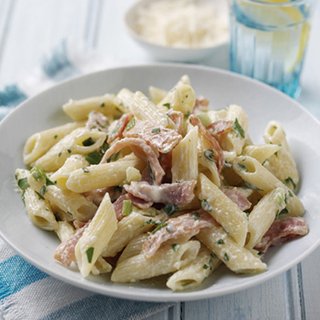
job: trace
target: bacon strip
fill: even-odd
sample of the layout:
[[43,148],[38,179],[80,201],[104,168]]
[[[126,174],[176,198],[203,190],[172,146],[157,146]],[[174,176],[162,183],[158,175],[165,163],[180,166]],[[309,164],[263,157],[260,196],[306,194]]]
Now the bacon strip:
[[183,133],[183,124],[184,114],[181,112],[170,109],[167,114],[170,119],[174,122],[176,131],[180,134],[182,135]]
[[251,203],[247,198],[243,191],[240,190],[242,189],[235,187],[223,187],[222,190],[226,196],[236,203],[241,210],[244,211],[250,208],[251,207]]
[[90,130],[95,129],[99,130],[100,131],[106,131],[107,123],[108,125],[108,120],[102,113],[93,111],[89,113],[88,119],[86,123],[86,128]]
[[127,125],[131,119],[132,119],[133,115],[129,113],[125,114],[123,114],[120,119],[116,121],[115,125],[109,128],[108,139],[107,141],[109,144],[118,138],[120,139],[123,137],[123,133]]
[[169,240],[173,240],[181,242],[185,242],[200,232],[200,230],[204,228],[211,227],[214,222],[210,215],[202,211],[198,211],[200,212],[189,213],[167,220],[165,225],[158,231],[148,237],[143,244],[142,251],[145,255],[148,258],[152,257],[157,251],[163,243]]
[[67,267],[70,266],[71,263],[75,261],[75,247],[78,241],[87,227],[90,221],[88,221],[84,226],[77,230],[75,234],[69,239],[61,243],[56,249],[54,254],[54,258],[63,265]]
[[217,121],[216,121],[207,126],[208,131],[209,130],[212,135],[217,136],[227,133],[231,131],[232,131],[233,123],[232,121],[223,120],[219,120]]
[[130,147],[135,154],[139,157],[143,159],[148,161],[152,171],[154,177],[154,181],[156,184],[160,184],[162,179],[165,174],[158,160],[158,156],[151,146],[148,145],[144,140],[137,138],[125,138],[115,143],[107,150],[102,159],[100,163],[104,163],[108,159],[115,153],[119,152],[122,149],[126,147]]
[[260,242],[254,248],[260,252],[265,253],[270,246],[274,246],[279,245],[287,241],[303,236],[307,234],[309,230],[303,218],[299,217],[288,217],[283,219],[275,220]]
[[218,171],[220,174],[222,170],[224,165],[224,158],[222,148],[221,148],[219,143],[214,136],[213,137],[210,133],[204,126],[201,122],[200,119],[193,115],[191,115],[189,119],[190,119],[191,124],[198,127],[200,131],[200,133],[211,145],[212,149],[214,153],[215,162],[217,166]]
[[177,183],[164,184],[158,185],[160,186],[151,185],[144,181],[139,182],[133,182],[129,185],[125,185],[124,187],[126,191],[136,197],[144,200],[148,202],[159,203],[171,204],[178,205],[184,205],[190,203],[194,197],[194,188],[196,184],[196,181],[185,181]]
[[135,138],[140,138],[144,140],[156,149],[161,153],[167,153],[171,151],[179,142],[182,138],[182,136],[174,130],[163,127],[164,126],[155,127],[154,123],[147,121],[137,121],[134,127],[128,131],[124,133],[124,137]]

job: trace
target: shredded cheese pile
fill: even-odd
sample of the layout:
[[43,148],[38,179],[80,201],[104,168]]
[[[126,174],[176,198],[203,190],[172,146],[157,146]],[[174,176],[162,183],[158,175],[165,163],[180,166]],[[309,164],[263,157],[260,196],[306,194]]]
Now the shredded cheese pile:
[[188,48],[194,48],[209,47],[215,44],[225,41],[228,36],[228,22],[227,5],[225,1],[215,0],[216,1],[190,0],[160,0],[139,8],[137,15],[137,20],[136,31],[146,40],[156,44],[173,47]]

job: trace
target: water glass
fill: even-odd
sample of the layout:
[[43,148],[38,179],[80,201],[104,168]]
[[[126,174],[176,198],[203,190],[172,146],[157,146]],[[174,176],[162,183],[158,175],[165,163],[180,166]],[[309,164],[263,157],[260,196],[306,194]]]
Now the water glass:
[[231,0],[231,27],[230,64],[231,70],[262,81],[280,90],[293,97],[297,97],[300,92],[300,87],[299,83],[309,36],[310,28],[311,0]]

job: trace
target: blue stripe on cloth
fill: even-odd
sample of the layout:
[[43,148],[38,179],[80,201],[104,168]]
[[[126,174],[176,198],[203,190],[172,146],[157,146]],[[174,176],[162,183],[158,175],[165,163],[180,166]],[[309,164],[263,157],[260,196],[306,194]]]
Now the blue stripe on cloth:
[[0,263],[0,300],[19,291],[25,287],[37,281],[48,277],[48,275],[34,267],[19,256],[15,255],[4,261]]
[[42,64],[42,68],[45,75],[49,78],[53,79],[57,81],[70,77],[71,75],[78,74],[79,72],[69,58],[68,53],[66,41],[64,40],[55,47],[51,55],[45,58]]
[[17,85],[13,84],[12,85],[8,85],[4,87],[4,89],[0,91],[0,106],[15,106],[27,98],[27,96]]
[[95,320],[100,319],[117,320],[122,319],[120,320],[140,319],[144,318],[168,308],[174,304],[165,303],[157,303],[133,301],[118,299],[100,295],[94,295],[70,304],[46,316],[41,320],[62,320],[66,319],[71,320],[86,319]]

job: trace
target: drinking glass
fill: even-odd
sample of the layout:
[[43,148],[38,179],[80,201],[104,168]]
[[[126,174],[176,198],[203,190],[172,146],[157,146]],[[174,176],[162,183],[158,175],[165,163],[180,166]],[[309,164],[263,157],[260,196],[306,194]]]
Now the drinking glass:
[[293,97],[297,97],[300,92],[300,87],[299,83],[309,36],[310,28],[310,15],[312,4],[312,0],[231,0],[231,21],[230,25],[231,31],[230,60],[230,66],[231,70],[262,81],[280,90]]

